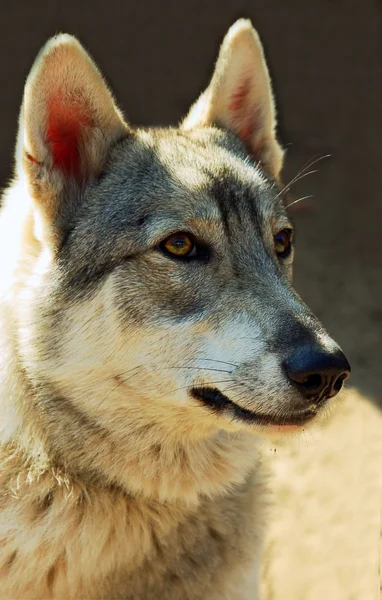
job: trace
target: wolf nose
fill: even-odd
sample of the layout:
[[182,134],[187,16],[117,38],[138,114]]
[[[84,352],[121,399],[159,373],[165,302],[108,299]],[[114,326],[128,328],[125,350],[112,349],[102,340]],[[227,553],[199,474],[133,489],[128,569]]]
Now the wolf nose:
[[289,378],[294,385],[298,388],[305,398],[309,399],[322,400],[334,397],[342,388],[343,383],[350,373],[350,366],[345,356],[340,349],[331,352],[319,347],[304,346],[300,348],[284,362],[284,367]]

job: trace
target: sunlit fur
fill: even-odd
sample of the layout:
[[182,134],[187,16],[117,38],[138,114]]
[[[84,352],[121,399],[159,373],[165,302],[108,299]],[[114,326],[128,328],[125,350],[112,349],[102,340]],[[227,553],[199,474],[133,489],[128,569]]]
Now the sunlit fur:
[[[277,190],[282,151],[275,138],[275,114],[268,74],[258,38],[248,21],[238,21],[225,39],[211,86],[180,129],[134,130],[125,123],[93,62],[74,38],[60,35],[49,42],[38,57],[27,82],[20,120],[15,181],[5,194],[0,221],[1,257],[0,354],[1,447],[0,480],[0,598],[70,598],[255,600],[267,488],[256,437],[269,431],[268,420],[282,418],[306,405],[287,380],[281,364],[295,327],[306,329],[329,346],[333,343],[291,287],[291,258],[281,263],[275,255],[272,236],[289,223]],[[156,246],[171,233],[185,229],[214,248],[208,263],[181,264],[163,255]],[[260,416],[258,424],[243,421],[228,411],[213,412],[189,393],[196,386],[219,387],[235,404]],[[67,122],[52,125],[52,105]],[[232,102],[225,105],[219,90]],[[61,130],[70,137],[60,140]]]

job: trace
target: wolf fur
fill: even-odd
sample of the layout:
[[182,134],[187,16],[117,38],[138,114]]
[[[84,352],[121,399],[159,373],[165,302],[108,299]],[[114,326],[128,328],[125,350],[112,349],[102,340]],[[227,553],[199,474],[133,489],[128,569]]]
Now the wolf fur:
[[[50,40],[37,58],[27,81],[20,117],[15,180],[5,194],[1,215],[0,392],[0,598],[31,599],[81,598],[255,600],[257,593],[266,492],[265,471],[258,449],[258,436],[282,430],[292,412],[314,418],[319,407],[308,405],[288,381],[281,366],[283,354],[305,332],[330,348],[334,343],[291,287],[292,257],[278,261],[273,248],[275,232],[290,226],[277,184],[284,154],[275,137],[275,111],[270,81],[259,38],[249,21],[239,20],[224,39],[212,81],[178,129],[136,130],[126,123],[96,67],[77,40],[64,34]],[[187,231],[213,248],[209,261],[180,262],[162,254],[158,244],[174,231]],[[235,410],[214,411],[190,394],[190,388],[216,386],[234,402]]]

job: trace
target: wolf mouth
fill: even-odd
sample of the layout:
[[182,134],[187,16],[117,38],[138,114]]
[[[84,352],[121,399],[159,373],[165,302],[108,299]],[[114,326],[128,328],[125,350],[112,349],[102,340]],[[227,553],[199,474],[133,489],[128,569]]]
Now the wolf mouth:
[[309,409],[298,411],[287,416],[282,417],[280,416],[276,418],[271,415],[260,414],[241,407],[215,388],[195,387],[190,391],[191,395],[212,411],[219,413],[231,413],[232,416],[244,421],[253,423],[264,427],[269,426],[301,426],[308,423],[316,415],[316,411]]

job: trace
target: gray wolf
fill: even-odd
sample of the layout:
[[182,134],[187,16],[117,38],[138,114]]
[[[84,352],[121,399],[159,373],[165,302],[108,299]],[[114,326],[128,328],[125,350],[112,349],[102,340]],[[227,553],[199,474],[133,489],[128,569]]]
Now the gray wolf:
[[15,179],[5,194],[0,221],[2,252],[0,323],[1,354],[0,381],[1,412],[0,513],[0,594],[2,598],[95,598],[212,600],[256,598],[267,480],[258,449],[260,436],[298,430],[313,420],[338,392],[350,369],[344,355],[292,288],[293,228],[283,204],[279,176],[284,154],[275,136],[276,114],[270,80],[260,41],[250,22],[241,19],[230,29],[223,42],[211,83],[178,128],[138,130],[126,122],[92,60],[75,38],[61,34],[49,41],[39,54],[26,83],[19,124]]

